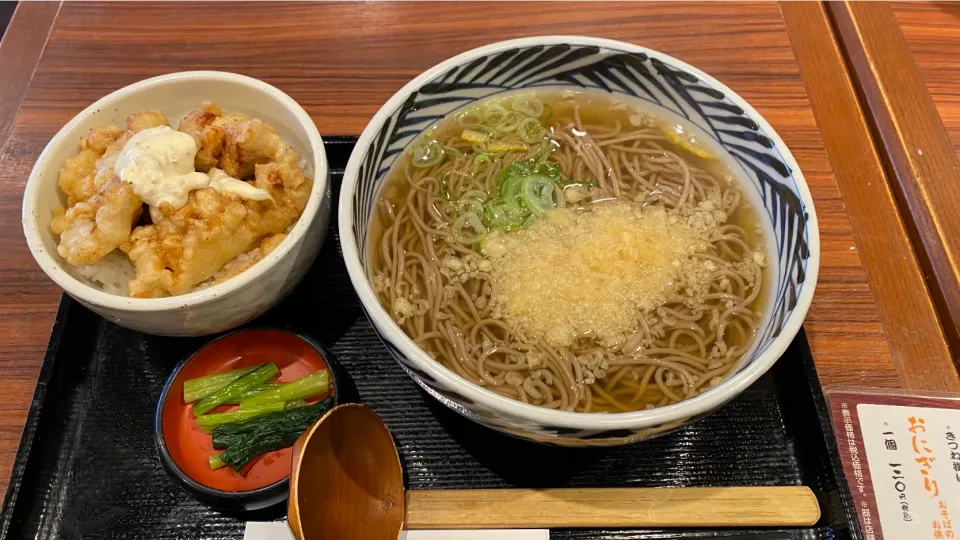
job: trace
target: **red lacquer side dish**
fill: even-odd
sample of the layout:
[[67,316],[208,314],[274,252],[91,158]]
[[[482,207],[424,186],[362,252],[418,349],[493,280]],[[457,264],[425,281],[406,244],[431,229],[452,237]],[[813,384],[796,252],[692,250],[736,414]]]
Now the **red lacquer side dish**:
[[[213,342],[196,353],[182,368],[168,391],[162,413],[163,437],[172,460],[188,476],[197,482],[214,489],[225,491],[247,491],[267,486],[288,477],[291,469],[292,451],[290,447],[267,452],[244,465],[239,473],[228,466],[211,469],[211,457],[222,451],[214,448],[210,429],[202,429],[193,408],[200,402],[186,403],[184,399],[184,382],[214,374],[273,363],[279,371],[269,383],[289,383],[328,368],[326,360],[314,346],[293,334],[275,330],[251,330],[228,335]],[[208,411],[208,415],[241,410],[241,405],[221,404]],[[312,404],[334,394],[332,378],[327,392],[306,399],[306,404]]]

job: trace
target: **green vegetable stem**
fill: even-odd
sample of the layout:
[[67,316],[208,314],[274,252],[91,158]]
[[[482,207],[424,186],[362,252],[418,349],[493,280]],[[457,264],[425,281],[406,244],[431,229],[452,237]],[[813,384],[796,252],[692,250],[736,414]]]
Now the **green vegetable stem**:
[[263,366],[263,364],[259,364],[244,368],[217,373],[184,381],[183,387],[184,403],[190,403],[201,399],[221,389],[242,376],[247,374]]
[[275,383],[265,383],[247,392],[228,401],[227,404],[238,405],[244,400],[255,396],[281,386]]
[[202,399],[193,406],[193,413],[199,417],[220,405],[247,392],[268,381],[279,373],[278,367],[273,363],[268,363],[242,376],[220,389]]
[[286,402],[310,398],[325,393],[329,388],[329,374],[327,370],[322,370],[285,384],[241,401],[240,405],[241,409],[251,408],[274,402]]
[[285,404],[280,402],[274,402],[247,409],[242,409],[224,413],[214,414],[205,414],[198,417],[197,422],[198,426],[208,432],[217,426],[230,423],[246,421],[265,414],[279,412],[285,410]]
[[211,470],[216,470],[227,465],[220,459],[221,453],[210,455],[209,460],[209,465]]

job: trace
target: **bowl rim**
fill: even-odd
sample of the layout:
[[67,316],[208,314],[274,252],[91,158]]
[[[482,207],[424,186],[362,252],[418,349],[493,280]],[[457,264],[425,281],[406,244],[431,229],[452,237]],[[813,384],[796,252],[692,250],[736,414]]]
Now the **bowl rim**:
[[163,414],[168,400],[169,392],[181,371],[201,352],[219,341],[232,338],[242,333],[258,331],[267,331],[283,333],[299,339],[315,350],[321,357],[326,365],[330,380],[329,384],[333,389],[333,408],[342,404],[338,374],[334,366],[337,361],[326,347],[307,335],[284,328],[267,326],[254,326],[230,331],[206,341],[177,364],[168,377],[161,391],[154,414],[154,441],[162,466],[176,482],[187,491],[212,504],[224,504],[229,506],[250,505],[276,497],[288,490],[290,477],[289,473],[280,480],[252,489],[231,491],[215,488],[200,482],[185,472],[175,461],[169,450],[163,430]]
[[[21,218],[23,232],[32,255],[45,274],[71,296],[98,307],[131,312],[164,312],[203,304],[245,288],[252,282],[268,272],[300,242],[320,210],[328,188],[328,162],[323,141],[315,124],[307,112],[287,94],[264,81],[240,74],[218,71],[187,71],[166,74],[139,81],[116,90],[97,100],[75,116],[54,135],[36,160],[25,187],[22,203]],[[214,286],[180,295],[162,298],[133,298],[107,293],[74,277],[64,269],[65,261],[47,251],[41,243],[39,217],[33,209],[41,184],[56,180],[41,177],[45,171],[60,165],[52,162],[54,152],[65,144],[74,144],[69,134],[97,110],[108,108],[116,101],[152,87],[194,80],[210,81],[247,87],[268,94],[293,115],[296,121],[306,132],[310,147],[313,157],[313,186],[304,210],[284,240],[266,257],[241,273]]]
[[[433,66],[402,87],[379,109],[361,134],[346,168],[338,206],[338,229],[343,255],[350,278],[365,310],[377,330],[387,336],[406,358],[447,387],[454,388],[480,406],[513,417],[536,422],[551,427],[586,430],[640,429],[695,417],[721,405],[746,389],[768,370],[782,355],[799,331],[811,303],[816,286],[820,262],[819,227],[812,197],[802,172],[793,155],[774,128],[741,96],[710,75],[672,56],[639,45],[613,40],[583,36],[552,35],[521,38],[494,43],[464,52]],[[626,413],[583,413],[552,410],[528,404],[502,396],[468,381],[429,357],[393,320],[379,302],[360,261],[357,238],[353,235],[353,197],[356,191],[360,166],[373,139],[388,117],[396,111],[412,92],[452,67],[464,64],[478,57],[511,48],[557,44],[586,45],[644,54],[688,71],[721,91],[758,124],[787,163],[807,214],[808,247],[810,255],[807,261],[806,278],[794,307],[778,335],[753,363],[704,393],[672,405]]]

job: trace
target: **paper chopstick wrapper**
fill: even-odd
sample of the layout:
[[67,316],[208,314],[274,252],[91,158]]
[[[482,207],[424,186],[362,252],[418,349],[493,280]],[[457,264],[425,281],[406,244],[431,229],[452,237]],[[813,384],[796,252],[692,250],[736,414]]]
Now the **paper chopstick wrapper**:
[[525,529],[495,530],[463,530],[459,531],[447,530],[436,530],[402,531],[399,540],[549,540],[549,530]]
[[[457,531],[437,530],[405,531],[401,533],[399,540],[549,540],[549,531],[540,529],[525,529],[521,530],[463,530]],[[244,540],[296,540],[285,521],[279,522],[247,522]]]

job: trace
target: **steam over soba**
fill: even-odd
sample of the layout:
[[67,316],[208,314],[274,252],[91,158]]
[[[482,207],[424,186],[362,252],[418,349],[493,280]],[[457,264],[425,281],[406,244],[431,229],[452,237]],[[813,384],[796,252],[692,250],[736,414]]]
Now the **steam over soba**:
[[544,407],[577,412],[625,412],[665,405],[689,398],[724,380],[750,347],[758,322],[766,251],[757,223],[729,169],[685,126],[658,118],[601,93],[542,92],[502,96],[458,112],[421,136],[395,164],[379,196],[369,232],[371,282],[384,307],[409,336],[434,359],[466,379],[505,396]]

